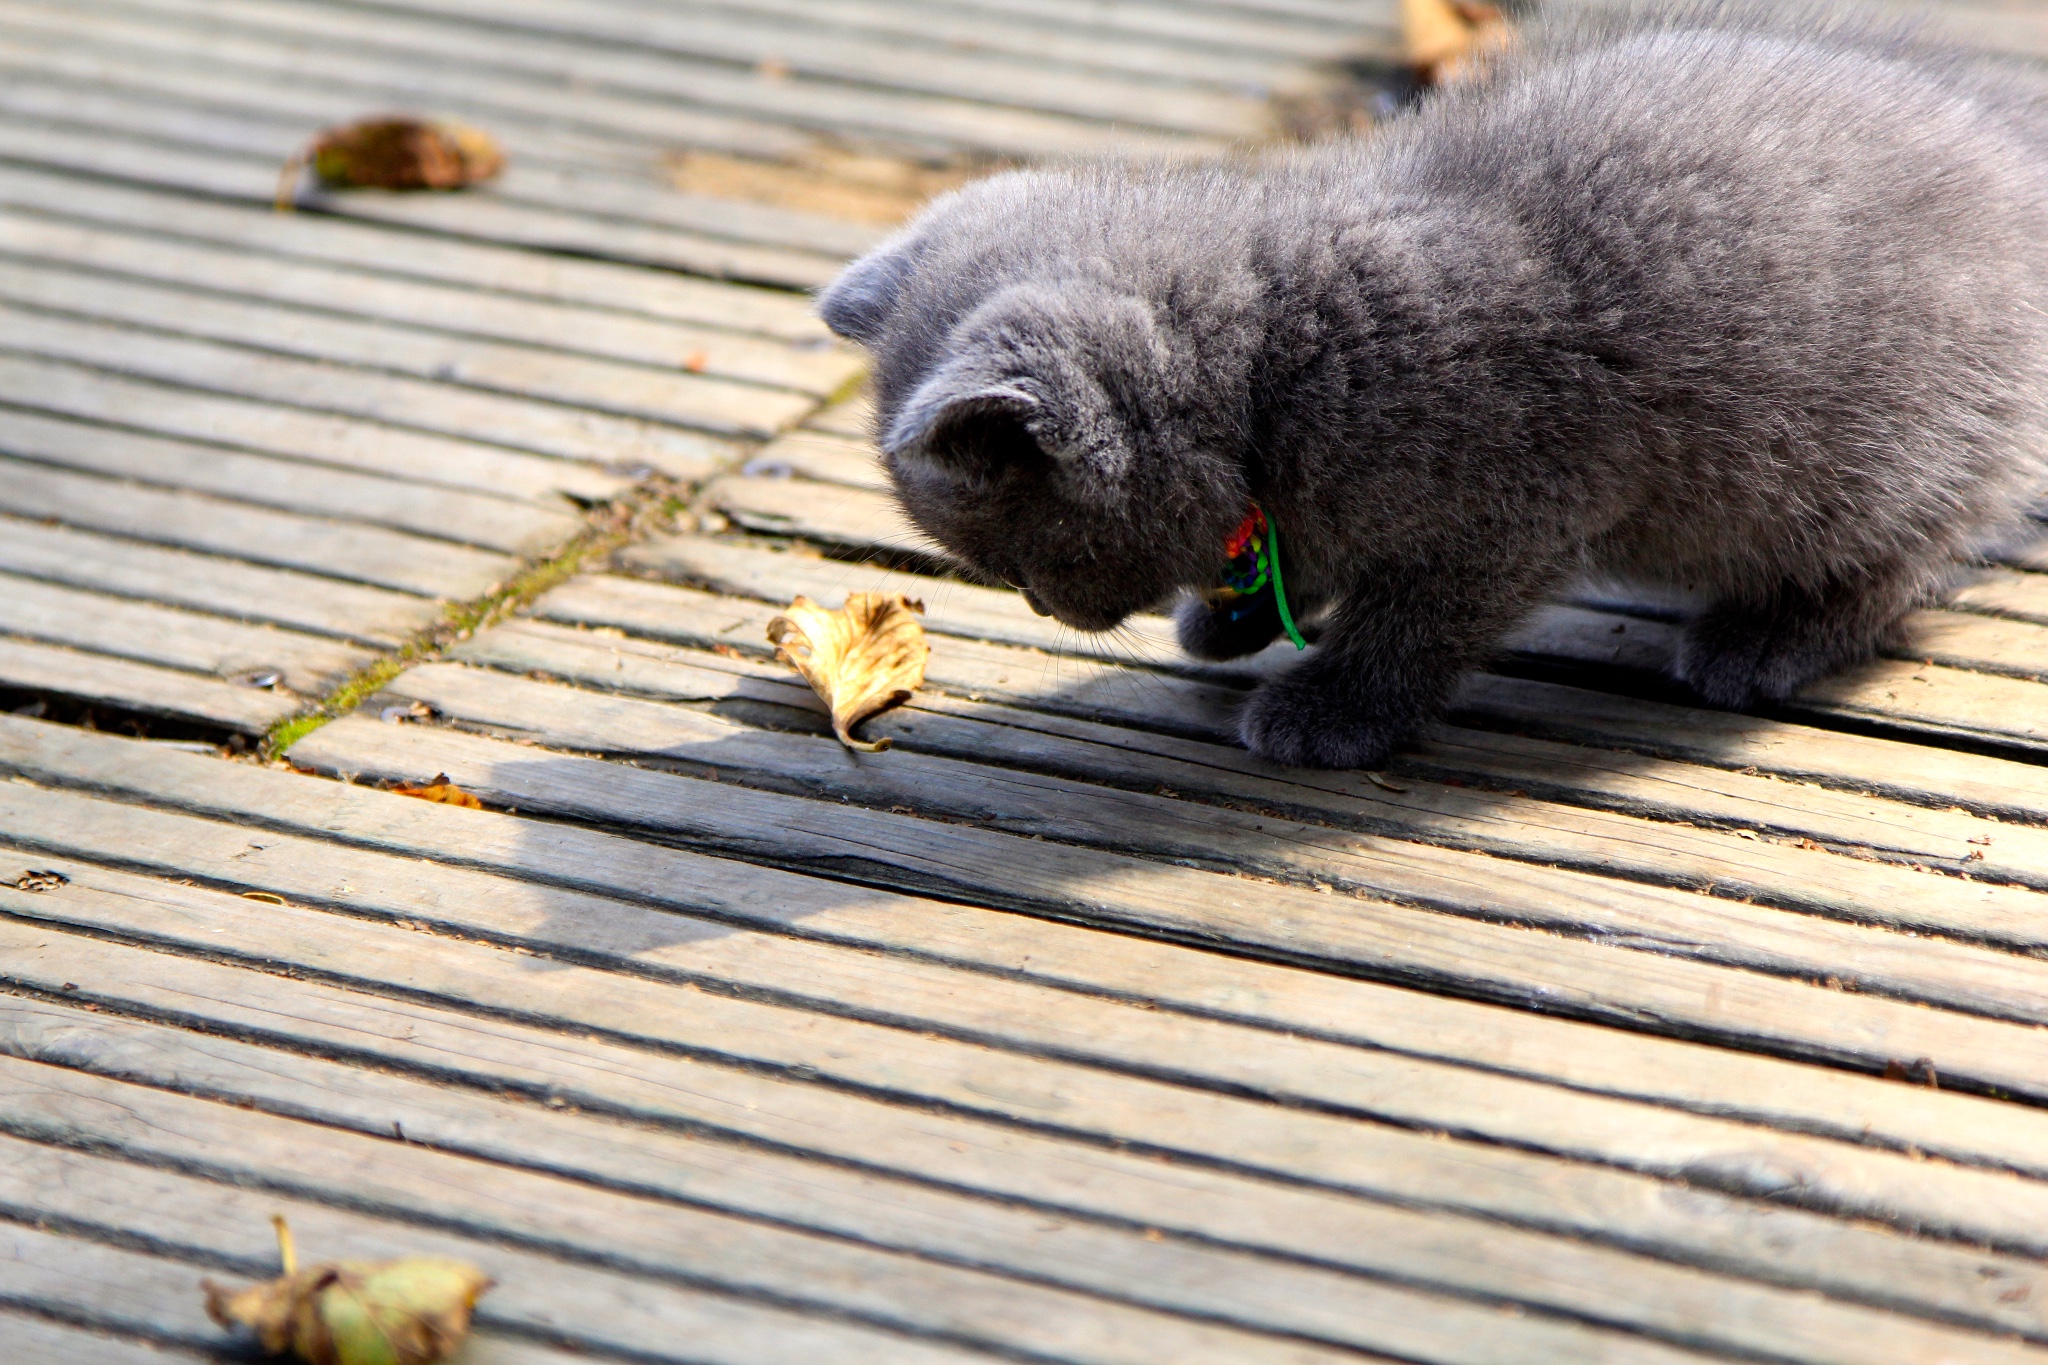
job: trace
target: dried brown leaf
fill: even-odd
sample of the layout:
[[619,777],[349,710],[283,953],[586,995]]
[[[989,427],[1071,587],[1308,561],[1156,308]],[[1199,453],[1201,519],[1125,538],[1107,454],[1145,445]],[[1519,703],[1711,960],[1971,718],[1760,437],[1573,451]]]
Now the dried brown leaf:
[[841,610],[827,610],[801,596],[767,625],[768,639],[777,646],[778,657],[798,670],[830,709],[834,732],[848,748],[876,753],[888,747],[888,739],[872,742],[855,739],[851,729],[866,718],[907,701],[922,682],[929,646],[918,618],[924,605],[899,594],[861,592],[850,594]]
[[253,1330],[264,1350],[272,1354],[293,1353],[309,1365],[434,1365],[455,1351],[467,1335],[475,1302],[493,1284],[490,1278],[468,1263],[440,1257],[408,1257],[385,1261],[325,1263],[300,1270],[288,1226],[281,1217],[273,1217],[286,1273],[277,1279],[233,1291],[210,1281],[202,1281],[208,1314],[223,1327],[245,1326]]
[[289,207],[299,172],[309,162],[323,184],[338,187],[370,187],[397,190],[454,190],[487,180],[501,172],[505,160],[501,148],[488,133],[462,124],[395,115],[375,117],[322,130],[306,150],[287,163],[279,182],[278,207]]
[[1510,33],[1503,11],[1484,0],[1401,0],[1401,19],[1408,64],[1424,84],[1438,84],[1468,76],[1488,53],[1505,44]]
[[399,783],[388,789],[393,793],[439,803],[474,809],[484,809],[480,799],[456,786],[446,774],[438,774],[432,782],[427,784]]

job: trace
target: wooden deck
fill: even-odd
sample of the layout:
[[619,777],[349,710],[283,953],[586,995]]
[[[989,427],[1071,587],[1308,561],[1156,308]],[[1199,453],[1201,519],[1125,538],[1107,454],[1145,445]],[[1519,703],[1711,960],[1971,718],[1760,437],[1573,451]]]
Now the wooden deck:
[[[1095,641],[1036,618],[1015,596],[953,581],[890,505],[865,442],[858,359],[823,333],[800,294],[885,229],[874,219],[678,187],[680,151],[805,185],[865,159],[908,158],[935,176],[1046,156],[1204,150],[1269,134],[1274,100],[1317,88],[1324,62],[1392,52],[1390,0],[0,0],[0,774],[0,1363],[247,1360],[203,1314],[197,1281],[274,1275],[273,1212],[315,1258],[453,1253],[489,1271],[471,1365],[1053,1362],[1093,1365],[1662,1365],[1714,1361],[1897,1365],[2048,1361],[2048,540],[1921,617],[1916,647],[1761,717],[1699,711],[1663,678],[1675,627],[1654,602],[1561,603],[1466,690],[1454,719],[1380,775],[1270,769],[1227,743],[1230,706],[1281,653],[1227,669],[1180,659],[1159,620]],[[871,728],[892,750],[849,755],[763,633],[779,604],[884,585],[929,604],[930,687]],[[272,213],[276,168],[319,125],[389,107],[437,109],[491,127],[513,158],[502,184],[462,196],[314,195]],[[2048,56],[2043,7],[1978,1],[1953,8],[1994,46]],[[439,806],[382,789],[446,774],[487,808]]]

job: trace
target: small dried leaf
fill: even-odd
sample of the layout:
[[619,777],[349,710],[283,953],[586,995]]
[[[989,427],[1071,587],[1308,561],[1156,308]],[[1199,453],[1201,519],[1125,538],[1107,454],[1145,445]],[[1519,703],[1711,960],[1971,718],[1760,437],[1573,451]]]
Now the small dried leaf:
[[5,884],[17,890],[33,893],[43,893],[68,884],[70,880],[65,874],[54,870],[39,870],[31,869],[24,872],[14,880]]
[[480,810],[484,808],[480,799],[456,786],[446,774],[440,774],[429,784],[399,783],[388,789],[393,793],[439,803]]
[[796,668],[830,708],[834,732],[847,747],[864,752],[878,752],[888,747],[888,739],[872,742],[854,739],[851,729],[863,719],[906,701],[921,684],[929,648],[918,616],[924,605],[898,594],[862,592],[851,594],[840,610],[827,610],[801,596],[768,624],[767,635],[780,659]]
[[1402,31],[1409,64],[1423,84],[1436,84],[1454,80],[1470,73],[1480,59],[1506,42],[1510,32],[1503,12],[1484,0],[1401,0]]
[[406,116],[379,116],[322,130],[305,151],[287,163],[279,183],[278,207],[288,207],[299,170],[309,162],[322,183],[337,187],[371,187],[398,190],[454,190],[487,180],[501,172],[505,160],[501,148],[489,134],[465,125]]
[[327,1263],[299,1270],[284,1219],[274,1218],[287,1273],[277,1279],[236,1291],[202,1280],[208,1314],[223,1327],[245,1326],[254,1330],[263,1349],[273,1355],[291,1351],[309,1365],[434,1365],[455,1351],[466,1337],[475,1303],[493,1282],[469,1263],[438,1257],[409,1257],[386,1261]]

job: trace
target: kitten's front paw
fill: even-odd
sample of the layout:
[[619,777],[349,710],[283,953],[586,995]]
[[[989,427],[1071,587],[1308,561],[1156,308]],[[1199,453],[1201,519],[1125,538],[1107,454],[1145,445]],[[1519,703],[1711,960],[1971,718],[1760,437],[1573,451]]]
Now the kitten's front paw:
[[1313,676],[1284,676],[1265,683],[1252,694],[1238,716],[1237,729],[1241,741],[1255,756],[1286,766],[1337,769],[1375,769],[1381,767],[1411,727],[1409,722],[1357,711],[1354,699],[1323,685]]
[[1222,661],[1241,657],[1261,650],[1280,634],[1282,625],[1274,595],[1269,591],[1247,596],[1216,600],[1198,595],[1182,601],[1176,615],[1177,634],[1183,651],[1197,658]]

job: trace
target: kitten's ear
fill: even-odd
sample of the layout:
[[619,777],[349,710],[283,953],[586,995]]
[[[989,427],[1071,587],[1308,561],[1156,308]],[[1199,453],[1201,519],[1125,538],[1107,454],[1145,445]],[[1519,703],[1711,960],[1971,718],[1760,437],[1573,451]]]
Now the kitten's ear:
[[986,451],[993,435],[1022,432],[1041,409],[1039,400],[1012,382],[962,382],[959,376],[944,370],[920,387],[903,406],[881,440],[882,449],[892,457],[921,457],[944,463],[952,456]]
[[899,238],[886,243],[846,267],[815,299],[819,316],[834,333],[857,342],[870,343],[879,337],[894,309],[902,284],[908,276],[913,258],[912,244]]

